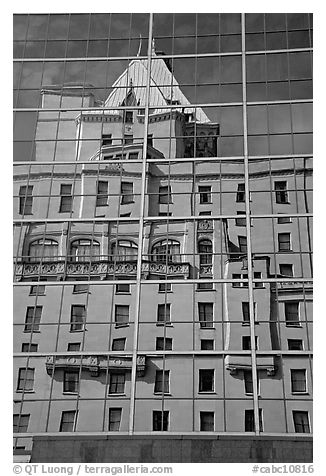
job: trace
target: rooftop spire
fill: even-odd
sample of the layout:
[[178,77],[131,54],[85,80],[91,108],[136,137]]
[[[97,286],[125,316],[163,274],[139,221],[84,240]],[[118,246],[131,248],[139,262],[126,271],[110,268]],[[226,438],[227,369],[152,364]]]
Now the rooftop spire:
[[140,55],[141,50],[142,46],[142,36],[140,33],[140,41],[138,51],[136,56],[139,57]]

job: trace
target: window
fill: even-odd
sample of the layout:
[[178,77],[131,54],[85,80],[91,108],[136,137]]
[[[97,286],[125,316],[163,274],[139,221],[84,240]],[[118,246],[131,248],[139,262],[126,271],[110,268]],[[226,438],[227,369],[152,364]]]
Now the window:
[[300,326],[299,311],[299,302],[295,301],[288,301],[284,303],[285,314],[285,318],[286,326]]
[[59,430],[61,432],[71,432],[75,430],[76,422],[77,412],[78,411],[75,410],[71,411],[62,411],[61,418],[61,420]]
[[159,203],[162,204],[168,204],[172,203],[171,188],[170,186],[160,186],[159,189]]
[[275,189],[275,193],[276,203],[284,204],[282,203],[288,203],[288,197],[287,186],[287,182],[285,181],[276,181],[274,184]]
[[298,433],[310,433],[309,416],[307,411],[293,411],[293,417],[295,432]]
[[199,369],[199,392],[214,392],[214,369]]
[[238,236],[238,239],[239,249],[241,253],[247,253],[247,240],[246,236]]
[[71,352],[75,351],[76,352],[80,351],[81,345],[82,344],[78,342],[76,343],[68,343],[67,350],[67,351]]
[[111,246],[111,252],[113,256],[113,260],[118,261],[136,261],[137,259],[138,248],[136,244],[130,241],[118,241],[118,243],[114,242]]
[[291,218],[289,217],[280,217],[277,219],[277,223],[280,224],[284,224],[291,223]]
[[64,374],[63,388],[63,392],[74,393],[78,393],[79,385],[79,372],[77,371],[65,371]]
[[[249,336],[242,336],[242,350],[251,350],[251,337]],[[258,348],[258,338],[259,337],[255,336],[255,345],[256,351]]]
[[201,411],[200,414],[200,431],[214,431],[214,412],[208,411]]
[[18,372],[17,392],[18,391],[33,391],[34,385],[34,377],[35,369],[33,368],[20,368]]
[[23,433],[27,432],[30,416],[30,414],[14,414],[13,417],[13,433]]
[[164,390],[164,394],[168,394],[170,392],[169,387],[169,383],[170,371],[168,370],[162,371],[164,370],[157,370],[156,372],[154,389],[154,393],[163,393],[163,388]]
[[30,289],[30,295],[36,296],[45,295],[45,285],[32,285]]
[[245,202],[245,185],[244,183],[240,183],[239,185],[238,183],[236,198],[236,202]]
[[291,251],[291,238],[290,233],[279,233],[278,236],[278,248],[279,252],[290,251]]
[[19,214],[24,215],[28,215],[32,214],[33,200],[33,195],[32,197],[33,190],[33,186],[21,186],[19,190]]
[[[250,321],[249,306],[249,302],[242,302],[242,310],[243,320],[243,324],[248,324],[249,326]],[[254,317],[256,321],[256,303],[254,303]]]
[[280,274],[283,276],[289,277],[293,277],[293,265],[291,264],[280,264],[279,266],[280,270]]
[[294,393],[306,393],[307,391],[306,378],[306,370],[304,369],[292,369],[290,370],[291,374],[291,392]]
[[211,265],[212,263],[213,253],[212,242],[209,240],[200,240],[198,244],[198,249],[200,265]]
[[130,294],[130,285],[128,284],[117,284],[116,287],[116,294],[126,294],[124,293]]
[[61,184],[60,189],[60,204],[59,211],[60,213],[67,212],[72,212],[72,205],[73,201],[72,192],[72,185],[70,184]]
[[[262,282],[255,282],[254,284],[255,288],[264,288],[264,283]],[[254,279],[261,279],[262,277],[262,273],[260,272],[254,272]]]
[[133,183],[131,182],[121,182],[121,204],[125,204],[134,202],[133,187]]
[[96,205],[97,206],[106,206],[108,203],[108,182],[106,181],[99,181],[98,180],[97,185]]
[[22,346],[22,352],[37,352],[38,350],[38,344],[30,343],[23,343]]
[[[241,282],[233,282],[232,285],[232,287],[242,287],[243,283]],[[236,273],[232,274],[232,279],[242,279],[242,278],[241,274],[234,274]]]
[[172,292],[172,284],[170,283],[161,283],[160,282],[158,291],[161,292]]
[[253,385],[252,374],[252,370],[243,370],[244,379],[245,391],[246,394],[253,394]]
[[86,318],[86,307],[83,305],[72,305],[71,307],[70,332],[83,331]]
[[214,340],[212,339],[201,339],[200,344],[201,342],[201,350],[214,350]]
[[133,135],[131,134],[124,134],[123,142],[125,145],[132,144],[133,142]]
[[170,313],[171,307],[169,303],[165,303],[163,304],[158,304],[157,311],[157,325],[165,325],[170,323],[171,321],[171,317]]
[[211,186],[200,186],[198,187],[200,203],[201,204],[211,203],[212,202],[211,191]]
[[303,341],[300,339],[288,339],[288,350],[303,350]]
[[112,145],[112,135],[110,134],[102,134],[102,146]]
[[147,139],[147,144],[148,146],[152,146],[153,148],[153,134],[148,134]]
[[115,323],[116,327],[120,327],[127,326],[129,323],[129,305],[115,305]]
[[70,248],[70,255],[69,257],[71,261],[78,262],[88,262],[92,259],[97,261],[100,257],[100,243],[94,240],[84,239],[78,239],[80,240],[75,240],[71,243]]
[[197,286],[197,291],[208,290],[212,290],[213,288],[213,283],[198,283]]
[[109,411],[109,426],[108,430],[111,431],[119,431],[121,422],[122,408],[110,408]]
[[125,350],[126,338],[115,338],[117,339],[113,339],[112,344],[112,351],[123,351]]
[[213,303],[198,303],[199,319],[201,328],[213,328]]
[[133,123],[133,111],[124,110],[123,113],[123,121],[126,123]]
[[74,285],[73,289],[73,293],[76,294],[86,293],[89,292],[89,285],[87,284],[77,284],[79,285]]
[[39,328],[41,319],[42,311],[42,306],[29,306],[27,308],[25,322],[24,332],[40,332]]
[[167,351],[172,350],[172,338],[162,337],[157,337],[156,340],[156,350],[165,350]]
[[[255,431],[255,427],[254,410],[250,409],[251,410],[245,410],[245,432],[253,432]],[[264,431],[263,430],[262,410],[260,408],[259,411],[259,422],[260,432]]]
[[153,411],[153,431],[168,431],[169,415],[169,411],[164,411],[158,410],[160,411]]
[[128,159],[131,160],[137,160],[139,156],[139,153],[137,152],[130,152],[128,156]]
[[40,239],[34,241],[30,243],[29,248],[28,257],[30,262],[35,262],[44,261],[42,262],[54,261],[58,259],[58,244],[55,240],[49,239]]
[[122,373],[111,373],[110,376],[109,393],[112,394],[124,394],[125,390],[125,373],[120,372]]
[[159,211],[158,216],[172,216],[172,212],[160,212]]
[[174,240],[164,240],[154,244],[152,247],[152,257],[153,261],[163,263],[175,263],[180,262],[180,243]]
[[199,216],[211,216],[212,212],[211,214],[211,211],[200,211],[199,214]]
[[[236,218],[235,221],[235,225],[238,226],[246,226],[246,218],[244,217],[240,218]],[[245,212],[237,211],[237,215],[245,215]]]

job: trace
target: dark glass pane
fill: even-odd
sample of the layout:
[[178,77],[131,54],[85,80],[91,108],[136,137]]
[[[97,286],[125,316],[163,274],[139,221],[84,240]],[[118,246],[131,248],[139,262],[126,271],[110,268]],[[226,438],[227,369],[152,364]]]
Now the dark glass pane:
[[263,32],[264,30],[264,14],[262,13],[249,13],[245,15],[246,32]]
[[268,81],[277,80],[284,80],[288,79],[288,59],[286,53],[282,53],[280,54],[270,54],[266,55],[267,59],[267,77]]
[[174,36],[189,35],[195,35],[196,33],[196,14],[192,13],[178,13],[174,14]]
[[260,34],[255,33],[257,34],[247,34],[246,37],[246,51],[264,50],[265,48],[265,38],[263,33],[258,33]]
[[69,27],[69,31],[68,38],[71,39],[84,39],[88,38],[89,32],[89,27],[90,15],[88,14],[71,14],[70,18]]
[[115,14],[111,14],[110,33],[110,38],[127,38],[130,36],[131,18],[131,14],[127,13],[113,13]]
[[291,132],[291,122],[290,109],[290,105],[286,104],[280,105],[272,105],[268,106],[268,110],[269,132],[272,133],[282,133]]
[[28,16],[26,15],[13,15],[13,39],[16,40],[25,40],[27,31],[28,27]]
[[50,17],[49,22],[48,35],[48,39],[52,40],[57,39],[66,39],[68,34],[69,20],[69,15],[65,14],[51,14]]
[[85,57],[86,55],[87,45],[87,41],[68,41],[67,48],[67,57],[72,57],[70,58],[79,57]]
[[111,23],[111,19],[109,14],[103,14],[93,13],[91,14],[90,23],[90,38],[93,39],[105,39],[109,37],[110,27]]
[[286,28],[286,17],[285,13],[266,13],[265,16],[265,25],[266,31],[272,31],[285,30]]
[[47,35],[48,21],[49,15],[29,15],[29,23],[28,28],[27,39],[45,39]]
[[312,58],[310,52],[300,52],[296,53],[292,53],[289,55],[290,65],[290,79],[310,79],[312,76]]
[[248,106],[247,113],[248,111],[248,134],[254,134],[258,133],[267,134],[267,106]]
[[312,104],[292,104],[291,106],[292,112],[292,116],[293,132],[312,132],[312,127],[313,115]]
[[291,99],[308,99],[312,98],[313,94],[313,89],[312,80],[307,80],[305,81],[291,81],[290,84]]
[[267,96],[268,100],[276,101],[277,100],[284,100],[289,99],[290,96],[289,91],[289,85],[288,81],[283,81],[281,82],[271,82],[267,83]]
[[254,81],[265,81],[266,79],[266,60],[264,55],[250,55],[246,56],[246,67],[247,81],[251,82]]
[[307,28],[309,25],[309,21],[308,14],[306,13],[288,13],[287,16],[287,26],[288,30],[294,30],[303,28]]
[[44,57],[45,47],[45,42],[43,41],[27,41],[26,43],[24,55],[25,58],[42,58]]
[[286,32],[279,32],[275,33],[267,33],[266,36],[266,49],[268,50],[279,49],[283,49],[287,48],[286,36]]
[[203,13],[199,13],[201,14],[197,14],[197,34],[200,35],[217,35],[219,32],[219,14],[215,13],[208,13],[210,14]]
[[312,36],[309,30],[305,30],[301,31],[297,31],[289,32],[288,35],[288,48],[292,49],[295,48],[307,48],[312,46],[311,43]]
[[67,44],[65,40],[60,40],[56,41],[48,41],[46,44],[46,49],[45,56],[48,58],[56,58],[65,57],[66,55],[66,46]]
[[241,18],[240,14],[234,13],[224,13],[220,14],[220,31],[222,34],[225,33],[240,33],[241,31]]

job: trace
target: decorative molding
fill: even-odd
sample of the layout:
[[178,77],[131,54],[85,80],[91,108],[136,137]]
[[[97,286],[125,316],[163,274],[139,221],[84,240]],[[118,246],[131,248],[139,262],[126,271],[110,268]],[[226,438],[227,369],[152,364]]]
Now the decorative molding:
[[198,220],[197,229],[198,232],[213,232],[213,220],[211,219],[205,219],[203,220]]

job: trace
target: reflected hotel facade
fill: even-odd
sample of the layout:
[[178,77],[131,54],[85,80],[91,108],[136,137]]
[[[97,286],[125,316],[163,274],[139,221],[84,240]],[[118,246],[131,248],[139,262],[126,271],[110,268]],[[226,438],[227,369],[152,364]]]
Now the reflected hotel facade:
[[[311,14],[70,14],[14,15],[14,396],[14,456],[17,461],[50,462],[159,461],[182,462],[311,461],[312,407],[312,18]],[[192,444],[191,455],[181,454],[179,443]]]

